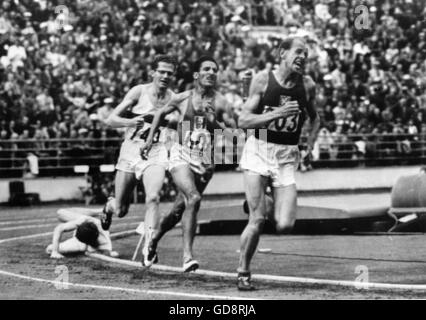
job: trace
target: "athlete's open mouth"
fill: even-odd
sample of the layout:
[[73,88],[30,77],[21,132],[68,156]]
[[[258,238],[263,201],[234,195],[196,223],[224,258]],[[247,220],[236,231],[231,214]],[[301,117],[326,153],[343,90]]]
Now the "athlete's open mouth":
[[306,63],[302,60],[296,60],[294,63],[297,67],[302,68],[304,68],[305,64]]

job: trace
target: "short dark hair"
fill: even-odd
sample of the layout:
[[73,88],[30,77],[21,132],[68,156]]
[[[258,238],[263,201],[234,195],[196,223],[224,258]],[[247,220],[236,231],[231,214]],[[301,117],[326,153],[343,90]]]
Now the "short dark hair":
[[218,64],[215,59],[209,56],[202,56],[195,62],[193,68],[193,72],[199,72],[202,64],[207,61],[210,61],[216,64],[216,67],[219,68]]
[[98,245],[98,241],[99,231],[96,225],[92,222],[85,222],[80,225],[77,228],[75,236],[80,242],[84,243],[93,247],[97,247]]
[[172,56],[168,55],[161,54],[155,56],[151,66],[152,66],[152,69],[155,70],[158,68],[160,62],[171,64],[175,67],[173,68],[176,69],[178,64],[176,58]]
[[278,52],[282,51],[281,50],[281,49],[286,50],[292,49],[291,48],[295,40],[300,40],[304,42],[306,41],[302,38],[300,37],[288,37],[284,39],[283,39],[280,44]]

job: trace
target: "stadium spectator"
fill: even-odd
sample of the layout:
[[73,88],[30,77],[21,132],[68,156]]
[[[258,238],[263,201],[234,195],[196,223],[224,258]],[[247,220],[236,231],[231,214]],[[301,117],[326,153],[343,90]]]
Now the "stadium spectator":
[[[247,67],[255,73],[264,69],[272,69],[276,61],[276,46],[278,42],[273,34],[265,37],[259,34],[258,25],[280,26],[280,37],[290,34],[301,35],[308,39],[310,50],[306,71],[317,82],[318,104],[323,128],[345,135],[352,134],[391,133],[395,130],[400,134],[416,134],[425,134],[423,122],[426,105],[426,10],[420,1],[402,0],[398,1],[368,0],[369,30],[358,30],[355,25],[354,7],[361,2],[354,0],[346,2],[334,0],[285,1],[253,0],[251,10],[247,2],[232,0],[171,1],[164,3],[130,0],[76,1],[66,0],[61,2],[69,8],[69,16],[59,22],[53,1],[2,1],[0,11],[0,118],[11,125],[1,124],[1,130],[6,130],[8,139],[22,135],[18,123],[25,116],[31,126],[41,120],[41,126],[46,127],[50,137],[64,138],[77,137],[80,129],[93,130],[89,115],[102,113],[105,97],[118,101],[128,89],[138,83],[150,81],[150,63],[156,54],[166,52],[176,55],[180,64],[176,77],[174,91],[182,91],[190,88],[192,80],[191,68],[194,61],[203,54],[211,54],[219,63],[218,83],[225,84],[221,89],[226,96],[241,95],[241,74]],[[106,132],[107,128],[101,124],[99,136],[120,136],[120,132]],[[371,142],[369,137],[365,153],[368,157]],[[37,130],[29,129],[29,138],[33,138]],[[237,118],[239,106],[234,106],[234,112]]]

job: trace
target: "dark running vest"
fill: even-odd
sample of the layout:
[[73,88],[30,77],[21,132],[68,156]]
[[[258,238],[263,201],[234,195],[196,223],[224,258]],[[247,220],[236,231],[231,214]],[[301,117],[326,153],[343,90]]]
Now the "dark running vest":
[[[296,145],[298,144],[304,122],[306,118],[306,109],[308,102],[307,103],[306,93],[303,82],[303,78],[300,79],[293,88],[289,89],[283,88],[277,81],[272,71],[269,74],[268,84],[266,90],[261,99],[255,113],[260,114],[272,111],[276,107],[284,105],[285,102],[289,100],[296,100],[299,104],[300,112],[297,116],[292,116],[277,119],[269,123],[265,128],[267,131],[267,142],[285,145]],[[259,134],[259,130],[255,130],[255,138],[260,139],[263,137]]]

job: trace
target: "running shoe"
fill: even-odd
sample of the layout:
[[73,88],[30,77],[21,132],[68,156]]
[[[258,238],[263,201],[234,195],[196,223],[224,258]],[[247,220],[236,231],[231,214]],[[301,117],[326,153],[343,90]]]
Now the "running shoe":
[[192,272],[198,269],[199,268],[199,264],[198,261],[191,259],[185,262],[184,261],[183,268],[183,272]]
[[146,237],[145,241],[146,241],[148,245],[143,249],[142,258],[142,264],[147,267],[149,267],[153,264],[158,262],[158,257],[156,251],[156,244],[155,246],[152,240],[153,232],[153,231],[150,227],[150,229],[146,235]]
[[142,257],[142,265],[146,267],[150,267],[154,264],[158,263],[158,256],[155,250],[151,249],[153,248],[151,247],[148,248],[143,250]]
[[255,290],[255,288],[251,283],[251,276],[250,272],[239,272],[238,275],[237,286],[239,291],[251,291]]
[[111,207],[111,201],[115,201],[116,200],[112,197],[109,197],[103,209],[101,217],[101,225],[103,230],[109,230],[110,227],[112,222],[112,216],[114,212],[114,211]]

